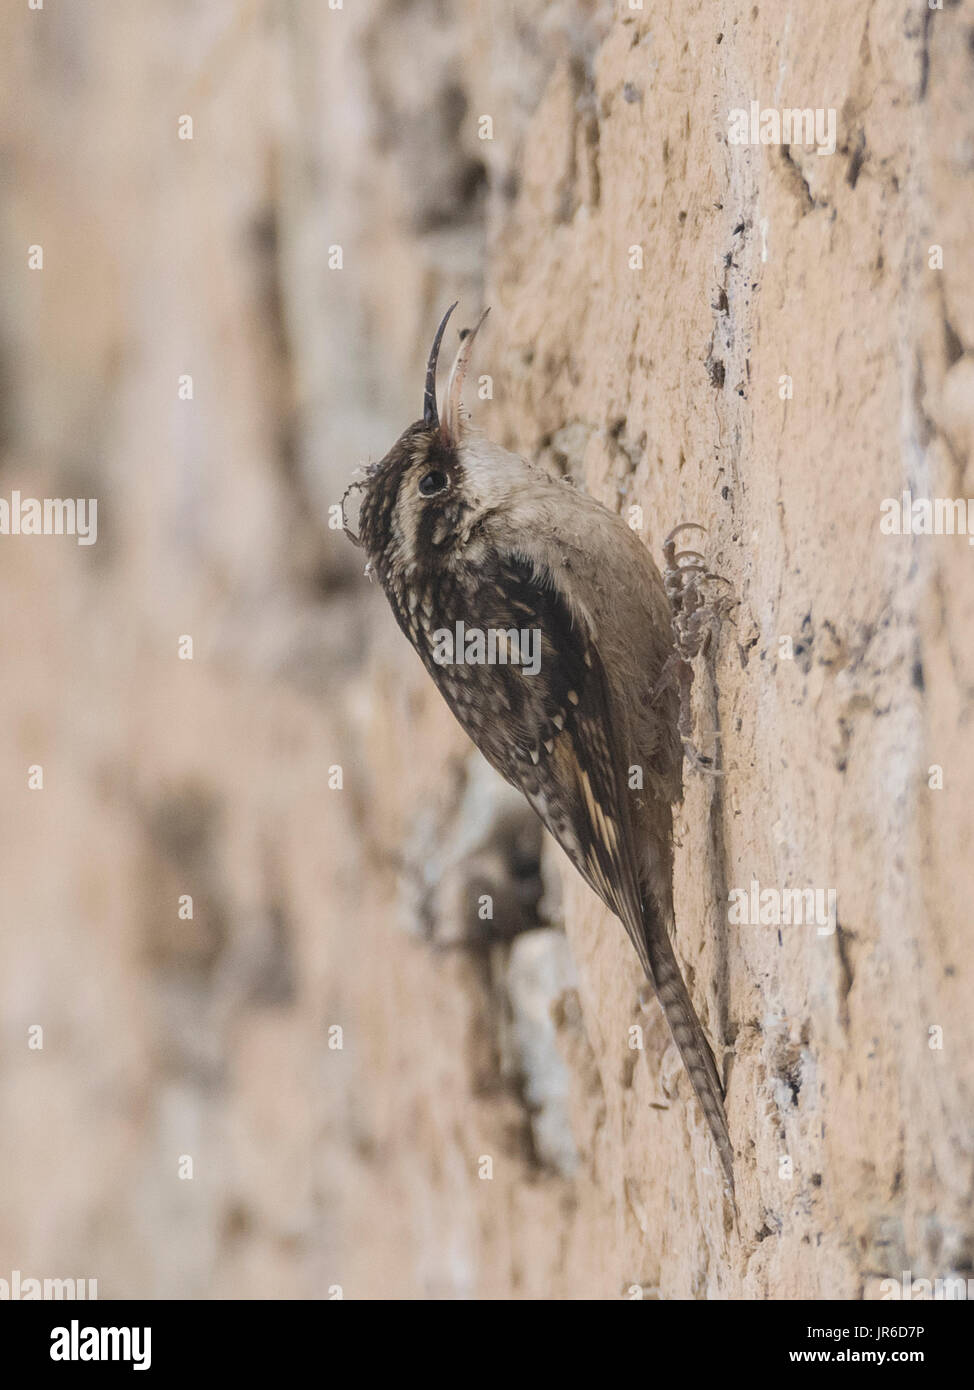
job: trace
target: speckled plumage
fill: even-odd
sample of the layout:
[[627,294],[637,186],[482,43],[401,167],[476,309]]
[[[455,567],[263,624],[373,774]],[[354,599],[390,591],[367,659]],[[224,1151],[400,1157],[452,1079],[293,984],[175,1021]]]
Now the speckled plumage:
[[[409,427],[362,484],[358,537],[402,627],[462,726],[491,764],[524,795],[594,891],[623,922],[664,1011],[732,1184],[732,1154],[716,1065],[683,981],[672,947],[672,803],[681,796],[682,754],[675,685],[667,676],[674,660],[669,601],[651,555],[621,519],[575,488],[481,437],[461,417],[460,391],[473,334],[465,341],[455,362],[442,423],[435,404],[435,366],[444,320],[430,356],[423,420]],[[515,664],[442,664],[436,660],[435,634],[460,622],[480,630],[533,630],[540,633],[540,668],[534,676]],[[642,768],[643,788],[630,790],[630,768]]]

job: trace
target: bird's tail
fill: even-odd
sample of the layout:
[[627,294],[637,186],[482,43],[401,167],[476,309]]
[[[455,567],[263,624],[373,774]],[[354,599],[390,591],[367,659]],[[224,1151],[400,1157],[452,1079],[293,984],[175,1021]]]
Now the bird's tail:
[[690,999],[666,929],[653,905],[648,902],[644,908],[644,936],[648,958],[644,962],[674,1039],[713,1136],[732,1195],[734,1191],[733,1152],[723,1102],[723,1090],[711,1049]]

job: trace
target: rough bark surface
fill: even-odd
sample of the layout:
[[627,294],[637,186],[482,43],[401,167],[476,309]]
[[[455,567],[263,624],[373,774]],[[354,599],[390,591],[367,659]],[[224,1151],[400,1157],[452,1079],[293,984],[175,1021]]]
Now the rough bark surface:
[[[2,276],[2,495],[98,497],[99,541],[0,536],[4,620],[0,824],[0,1271],[98,1278],[100,1296],[544,1297],[878,1297],[884,1280],[974,1273],[972,701],[974,586],[966,537],[882,535],[882,499],[974,495],[973,5],[609,4],[517,0],[345,4],[143,6],[4,9]],[[730,581],[739,604],[695,676],[697,742],[721,747],[724,777],[687,776],[675,872],[678,951],[714,1050],[727,1052],[739,1219],[724,1204],[705,1127],[623,932],[468,747],[329,514],[357,464],[380,455],[419,410],[424,355],[438,314],[459,293],[465,322],[491,304],[475,371],[491,376],[492,398],[468,401],[479,424],[501,442],[569,474],[612,509],[639,506],[652,553],[678,521],[704,522],[707,561]],[[728,143],[728,112],[750,104],[836,109],[837,151]],[[837,930],[730,924],[727,894],[752,885],[836,890]],[[499,904],[490,943],[472,906],[485,891]]]

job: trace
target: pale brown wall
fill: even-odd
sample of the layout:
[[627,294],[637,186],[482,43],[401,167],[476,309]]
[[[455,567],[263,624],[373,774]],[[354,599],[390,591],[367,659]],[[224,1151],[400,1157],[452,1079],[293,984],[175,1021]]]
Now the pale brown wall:
[[[882,1278],[970,1273],[972,1147],[971,549],[962,538],[881,536],[881,498],[974,494],[974,264],[970,258],[974,6],[628,5],[375,3],[143,7],[107,0],[84,9],[4,13],[2,278],[3,494],[98,496],[99,543],[0,537],[3,607],[0,981],[0,1272],[98,1277],[101,1295],[371,1296],[620,1297],[636,1284],[659,1296],[876,1296]],[[479,364],[495,391],[473,411],[493,437],[569,472],[611,507],[641,504],[650,548],[679,520],[705,522],[708,556],[741,601],[696,689],[701,743],[720,728],[726,776],[688,779],[675,869],[679,947],[706,1027],[732,1051],[727,1113],[738,1156],[738,1225],[721,1202],[708,1138],[621,930],[552,850],[544,852],[545,898],[522,909],[537,929],[484,955],[449,948],[478,873],[506,893],[513,851],[536,854],[530,825],[478,765],[327,512],[358,463],[380,455],[418,409],[424,353],[437,316],[458,292],[465,322],[491,303]],[[755,878],[765,885],[835,887],[840,931],[729,926],[722,894]],[[727,113],[750,102],[836,108],[837,153],[728,145]],[[179,373],[194,373],[195,400],[176,400]],[[44,271],[25,270],[29,244],[44,244]],[[25,789],[31,763],[44,764],[44,792]],[[183,892],[195,895],[194,923],[175,918]],[[181,633],[194,635],[194,662],[176,660]],[[194,115],[194,141],[176,140],[180,114]],[[175,1174],[182,1153],[196,1160],[192,1183]],[[43,1052],[25,1046],[34,1023],[45,1027]]]

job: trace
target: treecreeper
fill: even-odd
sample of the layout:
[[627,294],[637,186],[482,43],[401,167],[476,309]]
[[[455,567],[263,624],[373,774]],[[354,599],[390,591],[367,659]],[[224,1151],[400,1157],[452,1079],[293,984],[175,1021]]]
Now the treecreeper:
[[703,568],[692,550],[685,568],[668,539],[666,584],[647,549],[621,518],[569,483],[484,438],[462,412],[461,391],[474,340],[487,312],[461,341],[449,378],[442,415],[437,405],[436,372],[440,347],[453,304],[440,323],[428,358],[422,418],[405,430],[385,457],[348,488],[362,491],[356,532],[345,530],[366,551],[369,572],[377,575],[400,626],[463,728],[490,763],[525,797],[585,880],[624,925],[658,998],[715,1142],[732,1194],[733,1157],[718,1071],[674,954],[672,807],[682,797],[683,724],[677,671],[694,652],[694,625],[679,632],[670,603],[692,592]]

